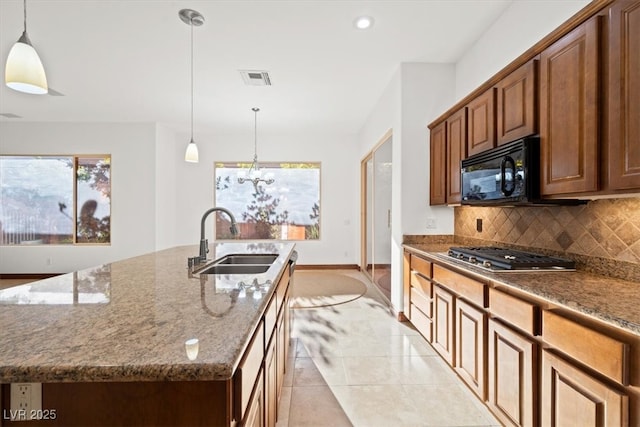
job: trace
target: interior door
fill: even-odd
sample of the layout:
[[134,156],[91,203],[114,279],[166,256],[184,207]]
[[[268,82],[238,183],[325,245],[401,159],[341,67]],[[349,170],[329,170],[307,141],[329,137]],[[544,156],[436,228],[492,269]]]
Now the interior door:
[[363,184],[362,194],[363,198],[363,244],[362,251],[364,255],[362,268],[387,298],[391,300],[391,233],[392,211],[391,207],[392,199],[392,138],[389,132],[362,162]]

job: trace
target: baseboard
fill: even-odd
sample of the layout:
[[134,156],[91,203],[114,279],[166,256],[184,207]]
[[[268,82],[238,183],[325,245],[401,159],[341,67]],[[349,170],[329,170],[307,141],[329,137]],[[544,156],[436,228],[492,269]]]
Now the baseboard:
[[354,269],[359,271],[360,267],[355,264],[322,264],[314,265],[296,264],[296,270],[347,270]]
[[63,273],[53,273],[39,274],[30,273],[26,274],[0,274],[0,279],[8,279],[6,280],[15,279],[28,279],[39,280],[57,276]]

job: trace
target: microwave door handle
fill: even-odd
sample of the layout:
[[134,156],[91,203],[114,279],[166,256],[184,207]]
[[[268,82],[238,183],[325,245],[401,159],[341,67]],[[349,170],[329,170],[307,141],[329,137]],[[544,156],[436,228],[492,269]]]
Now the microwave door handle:
[[[502,158],[500,170],[501,170],[501,191],[504,196],[510,196],[514,192],[515,188],[515,162],[513,158],[509,156],[506,156]],[[512,176],[512,182],[510,188],[507,187],[506,176],[506,168],[508,163],[510,163],[513,171]]]

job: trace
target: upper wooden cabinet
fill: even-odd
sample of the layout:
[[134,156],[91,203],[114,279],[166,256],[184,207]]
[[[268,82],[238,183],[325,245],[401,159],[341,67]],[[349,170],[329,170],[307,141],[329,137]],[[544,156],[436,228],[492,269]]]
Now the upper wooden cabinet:
[[447,131],[446,135],[447,139],[447,175],[447,204],[461,203],[461,188],[460,165],[461,160],[466,158],[467,138],[467,108],[462,108],[447,119],[446,123]]
[[467,104],[467,155],[473,155],[494,147],[496,143],[495,99],[495,88],[490,89]]
[[598,143],[598,101],[599,15],[579,26],[541,53],[540,58],[540,111],[541,195],[545,196],[598,191],[599,150]]
[[447,161],[446,134],[447,127],[446,122],[442,122],[431,130],[430,135],[430,205],[441,205],[446,204],[447,186],[447,172],[446,165]]
[[608,187],[612,190],[640,189],[640,1],[621,0],[614,3],[610,9],[609,18],[608,48],[609,53],[608,72],[608,130],[607,134],[608,152]]
[[502,79],[496,84],[497,102],[497,146],[509,142],[537,133],[537,93],[536,89],[537,83],[537,74],[538,60],[531,60]]

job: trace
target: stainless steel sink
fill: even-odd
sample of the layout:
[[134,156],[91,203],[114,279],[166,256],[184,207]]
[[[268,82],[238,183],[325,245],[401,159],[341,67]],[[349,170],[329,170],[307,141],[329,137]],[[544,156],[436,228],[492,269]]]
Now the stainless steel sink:
[[227,255],[216,262],[216,264],[265,264],[269,265],[273,263],[278,256],[277,254],[235,254],[231,255]]
[[197,274],[257,274],[266,272],[278,257],[278,254],[229,254],[198,270],[193,272]]
[[241,264],[215,264],[208,267],[203,270],[198,272],[198,274],[257,274],[266,272],[269,269],[270,265]]

